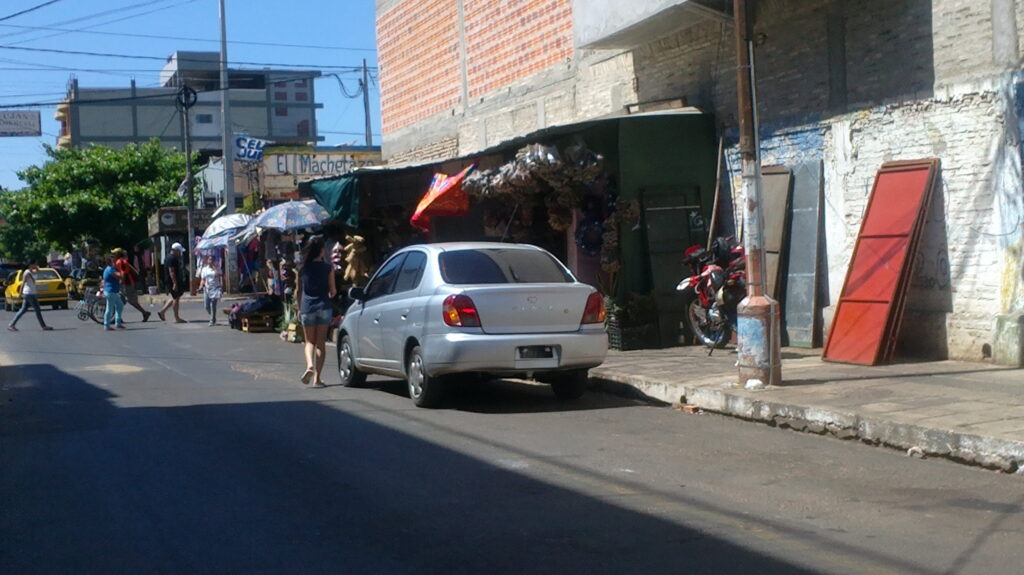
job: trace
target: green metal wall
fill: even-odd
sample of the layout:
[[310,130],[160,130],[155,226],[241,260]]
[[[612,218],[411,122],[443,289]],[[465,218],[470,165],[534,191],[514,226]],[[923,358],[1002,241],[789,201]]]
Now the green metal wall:
[[[686,248],[695,243],[705,242],[714,198],[715,172],[717,149],[713,119],[708,115],[661,115],[624,119],[619,124],[619,158],[620,198],[640,200],[643,215],[638,229],[623,226],[621,239],[622,257],[622,275],[619,285],[619,295],[653,293],[658,310],[661,345],[675,345],[679,335],[679,324],[682,320],[682,304],[674,286],[689,272],[680,264]],[[700,206],[695,210],[682,208],[685,206]]]

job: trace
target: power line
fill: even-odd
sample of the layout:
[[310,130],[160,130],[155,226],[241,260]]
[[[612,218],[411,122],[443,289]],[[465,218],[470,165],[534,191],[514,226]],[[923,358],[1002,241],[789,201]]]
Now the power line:
[[16,17],[42,8],[49,5],[54,4],[62,0],[51,0],[30,8],[22,10],[13,14],[0,18],[0,21],[8,20]]
[[[34,48],[6,45],[0,45],[0,49],[15,50],[33,52],[52,53],[70,55],[80,55],[100,57],[166,61],[167,57],[119,54],[40,48]],[[343,69],[362,70],[362,66],[335,66],[324,64],[290,64],[259,62],[243,62],[239,61],[232,64],[239,65],[287,67],[299,68],[334,69]],[[209,64],[218,61],[193,58],[179,58],[178,61],[185,62],[189,61]],[[375,70],[377,67],[369,67]]]
[[[177,88],[168,88],[166,93],[135,96],[129,96],[113,98],[108,98],[84,100],[70,100],[71,103],[77,105],[88,105],[100,103],[107,103],[126,102],[142,100],[165,99],[173,99],[177,92]],[[0,104],[0,109],[16,109],[41,107],[54,107],[68,101],[66,100],[52,102],[38,102],[15,104]],[[288,82],[296,80],[315,78],[309,75],[300,75],[291,77],[274,78],[273,82]],[[212,88],[204,90],[197,90],[198,94],[221,92],[224,88]],[[230,87],[227,89],[239,89]]]
[[[58,22],[54,24],[58,26],[96,18],[115,13],[119,13],[136,8],[169,1],[170,0],[149,0],[137,3],[92,14]],[[7,37],[23,35],[28,32],[15,32],[2,35],[2,37]],[[114,22],[151,13],[151,11],[146,13],[128,16],[114,20]],[[44,39],[55,35],[48,36],[23,40],[18,42],[32,41]],[[105,22],[93,25],[93,26],[106,24],[111,22]],[[156,9],[158,10],[166,9],[167,7]],[[187,0],[187,3],[195,0]]]
[[[220,40],[200,38],[141,34],[95,31],[83,29],[66,29],[51,27],[25,26],[6,24],[0,24],[3,27],[39,31],[56,31],[70,33],[78,33],[109,36],[186,41],[218,43]],[[237,45],[246,45],[327,50],[348,51],[377,52],[376,48],[364,48],[329,46],[263,42],[229,40],[228,44]]]

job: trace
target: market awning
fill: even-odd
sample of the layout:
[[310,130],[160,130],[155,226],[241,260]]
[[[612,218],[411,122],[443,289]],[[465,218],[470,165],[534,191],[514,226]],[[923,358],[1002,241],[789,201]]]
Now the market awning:
[[430,232],[430,216],[462,216],[469,212],[469,199],[462,189],[462,183],[465,177],[476,165],[470,165],[454,176],[436,172],[427,192],[420,201],[410,220],[411,225],[424,232]]
[[359,182],[357,177],[351,176],[346,176],[335,179],[324,179],[305,182],[299,186],[307,186],[316,202],[327,210],[333,218],[342,222],[349,227],[356,228],[359,224]]

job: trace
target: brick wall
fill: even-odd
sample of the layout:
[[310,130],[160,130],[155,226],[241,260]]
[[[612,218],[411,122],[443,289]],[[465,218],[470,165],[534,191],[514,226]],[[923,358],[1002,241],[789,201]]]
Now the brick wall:
[[461,86],[460,59],[457,6],[455,0],[409,0],[395,4],[377,15],[378,59],[380,68],[382,131],[385,135],[392,131],[451,109],[459,103]]
[[572,0],[465,0],[465,19],[468,84],[469,98],[475,99],[573,57]]
[[[378,49],[381,72],[382,114],[383,133],[387,135],[436,114],[451,111],[573,57],[572,20],[572,0],[462,0],[463,10],[459,10],[459,0],[406,0],[387,4],[379,13],[377,20]],[[463,50],[465,50],[465,83],[463,87]],[[461,102],[464,89],[471,102]],[[467,41],[462,46],[462,30]]]
[[400,164],[408,162],[421,162],[450,159],[458,155],[458,142],[457,138],[451,137],[446,137],[425,145],[409,149],[400,154],[394,155],[389,159],[389,163],[396,164]]

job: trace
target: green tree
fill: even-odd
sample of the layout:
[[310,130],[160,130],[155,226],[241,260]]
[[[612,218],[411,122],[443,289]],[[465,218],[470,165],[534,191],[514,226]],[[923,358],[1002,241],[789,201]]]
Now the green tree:
[[0,193],[0,215],[5,221],[0,227],[0,254],[10,261],[16,261],[25,263],[33,261],[39,263],[43,262],[47,254],[48,242],[42,240],[34,229],[20,218],[21,206],[25,201],[27,193],[23,191]]
[[[11,226],[11,232],[31,229],[39,243],[64,251],[83,238],[96,238],[104,248],[132,245],[147,238],[147,218],[161,206],[182,204],[175,192],[185,173],[185,156],[180,152],[164,150],[156,139],[141,145],[130,144],[119,150],[98,146],[81,149],[55,149],[46,145],[46,152],[50,159],[41,166],[31,166],[17,174],[28,186],[10,206],[3,206],[3,215]],[[15,240],[0,228],[0,244],[13,247]]]
[[179,205],[180,201],[175,192],[185,173],[185,154],[161,147],[159,140],[154,139],[140,145],[130,144],[121,149],[99,146],[77,149],[57,149],[47,146],[46,153],[50,160],[40,167],[34,166],[19,172],[18,177],[27,183],[29,198],[17,215],[35,230],[40,239],[59,249],[66,249],[83,237],[95,237],[104,248],[132,245],[147,236],[147,219],[162,206]]

